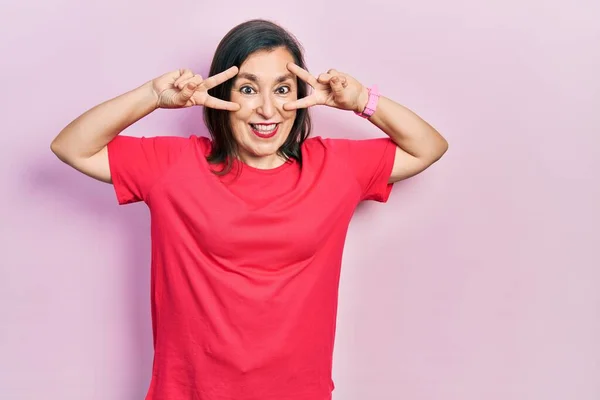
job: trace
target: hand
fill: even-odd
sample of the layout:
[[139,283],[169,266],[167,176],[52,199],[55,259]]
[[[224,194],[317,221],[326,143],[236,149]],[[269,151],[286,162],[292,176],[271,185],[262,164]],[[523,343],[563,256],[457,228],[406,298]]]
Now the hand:
[[172,71],[157,78],[152,81],[152,88],[157,97],[157,107],[170,109],[177,108],[184,108],[194,106],[202,106],[231,111],[236,111],[240,109],[240,105],[236,103],[222,100],[209,95],[208,90],[234,77],[238,72],[238,68],[234,66],[205,80],[199,75],[193,73],[190,69]]
[[319,75],[318,79],[313,76],[307,71],[293,63],[288,63],[287,68],[299,78],[306,82],[314,89],[312,93],[304,98],[287,103],[283,106],[285,110],[291,110],[310,107],[316,105],[325,105],[341,109],[362,112],[367,103],[368,97],[368,90],[354,78],[347,74],[339,72],[334,69],[330,69],[327,73]]

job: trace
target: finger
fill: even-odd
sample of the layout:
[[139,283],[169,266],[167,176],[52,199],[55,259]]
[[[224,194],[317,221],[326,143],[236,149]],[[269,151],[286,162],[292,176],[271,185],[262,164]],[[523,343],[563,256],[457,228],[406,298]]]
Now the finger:
[[342,84],[342,79],[338,76],[334,76],[330,81],[330,85],[334,94],[340,94],[344,89],[343,85]]
[[208,96],[203,105],[210,108],[231,111],[237,111],[241,108],[238,103],[222,100],[212,96]]
[[309,73],[309,72],[295,64],[290,62],[287,65],[288,70],[293,73],[302,80],[306,82],[313,87],[317,86],[318,82],[316,78]]
[[197,74],[192,77],[183,81],[177,86],[180,90],[184,88],[188,83],[192,82],[197,85],[196,86],[200,85],[203,81],[203,79],[201,75]]
[[189,69],[180,69],[179,71],[180,75],[175,81],[173,85],[175,87],[179,88],[180,90],[184,87],[179,85],[183,82],[194,76],[194,73]]
[[347,87],[348,83],[346,77],[345,77],[341,75],[332,75],[328,73],[324,73],[326,74],[320,74],[318,78],[318,82],[324,84],[329,84],[331,79],[335,76],[339,76],[341,80],[342,85],[344,88]]
[[[192,97],[198,85],[193,82],[189,82],[181,91],[176,94],[175,98],[175,102],[178,104],[182,105],[186,104],[186,106],[188,102]],[[194,104],[193,100],[192,103]]]
[[312,106],[317,105],[317,101],[315,97],[313,96],[307,96],[307,97],[286,103],[283,106],[284,110],[289,111],[302,108],[307,108]]
[[339,72],[335,69],[330,69],[326,72],[329,74],[334,76],[339,74]]
[[330,80],[330,79],[334,76],[327,73],[323,73],[325,74],[320,74],[317,80],[321,83],[324,84],[328,84]]
[[206,89],[210,89],[221,84],[222,83],[236,76],[239,70],[236,66],[234,66],[222,72],[208,78],[204,81],[204,85]]

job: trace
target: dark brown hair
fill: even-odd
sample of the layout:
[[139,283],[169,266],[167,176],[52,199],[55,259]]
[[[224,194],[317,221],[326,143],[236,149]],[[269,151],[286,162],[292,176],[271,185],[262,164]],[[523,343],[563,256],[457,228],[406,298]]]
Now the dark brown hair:
[[[242,23],[231,29],[220,42],[215,52],[209,72],[209,77],[217,74],[233,66],[240,68],[241,64],[251,55],[258,51],[271,51],[281,47],[286,48],[291,54],[296,64],[302,68],[306,69],[302,46],[294,36],[276,23],[262,19],[254,19]],[[217,174],[225,174],[230,171],[233,161],[238,156],[238,148],[230,125],[229,111],[204,107],[204,120],[213,141],[213,147],[207,158],[208,162],[212,164],[224,163],[224,168]],[[295,159],[301,166],[301,145],[310,136],[311,122],[307,108],[299,108],[290,133],[283,145],[279,149],[277,153],[287,159]],[[210,95],[226,101],[230,100],[233,78],[207,91]],[[303,81],[297,78],[298,99],[305,97],[308,93],[308,85]]]

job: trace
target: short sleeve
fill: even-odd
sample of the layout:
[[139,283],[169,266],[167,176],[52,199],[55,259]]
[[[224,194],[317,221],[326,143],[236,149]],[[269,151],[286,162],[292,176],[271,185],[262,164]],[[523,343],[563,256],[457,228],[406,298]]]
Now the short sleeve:
[[338,156],[342,158],[344,163],[348,166],[348,170],[357,180],[361,190],[361,200],[372,200],[384,203],[388,201],[393,185],[389,181],[392,172],[397,146],[389,137],[381,138],[355,140],[349,139],[325,139],[328,145]]
[[111,178],[117,198],[119,204],[126,204],[141,201],[145,201],[148,194],[153,186],[167,170],[178,158],[184,146],[188,143],[188,138],[169,136],[145,137],[137,137],[118,135],[107,146]]

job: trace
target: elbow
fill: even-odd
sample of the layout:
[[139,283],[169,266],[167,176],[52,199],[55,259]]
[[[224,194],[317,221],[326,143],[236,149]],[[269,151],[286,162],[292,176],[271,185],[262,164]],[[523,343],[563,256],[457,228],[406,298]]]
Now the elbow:
[[50,143],[50,149],[54,155],[55,153],[55,155],[60,158],[60,147],[59,143],[56,138]]
[[440,158],[448,151],[449,145],[447,140],[443,138],[442,139],[442,143],[440,146]]
[[67,156],[65,152],[64,147],[56,137],[50,144],[50,149],[53,154],[60,160],[64,162],[67,162]]
[[448,141],[444,138],[440,136],[438,142],[434,148],[435,149],[432,153],[433,162],[437,162],[447,151],[449,147]]
[[58,147],[56,139],[54,139],[50,144],[50,150],[56,155],[57,155],[58,149]]

